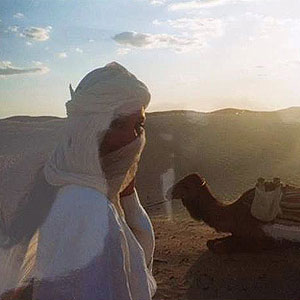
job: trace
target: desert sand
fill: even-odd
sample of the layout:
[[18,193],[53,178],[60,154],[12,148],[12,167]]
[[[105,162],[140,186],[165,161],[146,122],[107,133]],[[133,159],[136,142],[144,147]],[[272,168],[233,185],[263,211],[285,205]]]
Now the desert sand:
[[272,250],[259,253],[249,253],[215,254],[209,251],[206,245],[207,241],[225,235],[217,233],[202,222],[194,221],[182,207],[177,204],[176,212],[171,216],[164,214],[164,208],[160,208],[158,213],[153,209],[149,211],[154,227],[156,238],[156,248],[154,258],[154,275],[159,286],[154,300],[171,299],[178,300],[219,299],[300,299],[300,248],[292,248],[284,250]]
[[[142,202],[145,207],[152,203],[161,201],[168,185],[188,174],[197,171],[206,177],[215,195],[222,199],[233,200],[242,192],[252,187],[259,175],[268,178],[279,176],[286,183],[300,186],[300,108],[276,112],[253,112],[237,110],[226,110],[209,114],[180,111],[148,114],[147,129],[148,140],[140,166],[137,181],[137,188]],[[300,249],[275,250],[262,253],[225,254],[219,255],[208,252],[206,241],[222,236],[203,223],[192,220],[180,203],[176,202],[170,207],[166,208],[162,205],[147,209],[152,220],[156,237],[156,246],[153,272],[158,284],[158,288],[154,300],[170,299],[174,300],[187,299],[193,300],[202,299],[300,299]],[[48,151],[52,149],[60,135],[59,130],[65,120],[51,117],[30,118],[26,116],[0,120],[0,174],[5,175],[2,162],[9,157],[13,159],[19,155],[21,150],[27,152],[34,152],[38,149]]]

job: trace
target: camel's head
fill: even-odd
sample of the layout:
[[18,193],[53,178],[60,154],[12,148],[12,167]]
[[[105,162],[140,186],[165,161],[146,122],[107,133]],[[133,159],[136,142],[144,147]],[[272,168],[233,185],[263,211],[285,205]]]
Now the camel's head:
[[198,174],[196,172],[185,177],[178,182],[174,185],[170,187],[168,191],[167,190],[166,198],[170,200],[175,199],[182,199],[184,205],[184,200],[187,199],[194,199],[199,195],[199,191],[206,183],[204,179]]

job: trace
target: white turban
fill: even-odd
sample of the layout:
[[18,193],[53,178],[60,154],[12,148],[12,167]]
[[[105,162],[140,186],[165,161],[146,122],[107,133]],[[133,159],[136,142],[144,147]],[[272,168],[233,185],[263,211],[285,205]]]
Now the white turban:
[[132,74],[119,64],[115,62],[112,62],[104,67],[96,69],[88,74],[83,78],[74,92],[70,86],[71,96],[71,100],[66,103],[67,113],[69,117],[96,114],[126,113],[125,114],[134,112],[144,106],[148,106],[150,99],[150,94],[145,84],[140,81]]

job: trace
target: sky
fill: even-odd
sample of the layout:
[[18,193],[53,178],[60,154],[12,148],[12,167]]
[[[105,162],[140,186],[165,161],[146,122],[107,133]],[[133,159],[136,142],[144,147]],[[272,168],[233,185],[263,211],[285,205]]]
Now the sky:
[[146,84],[153,96],[148,111],[157,111],[179,109],[188,109],[200,111],[211,111],[229,107],[256,110],[274,110],[300,105],[300,0],[0,0],[0,118],[15,115],[48,115],[65,116],[65,102],[70,99],[68,86],[70,82],[75,89],[80,80],[90,71],[113,61],[119,62]]

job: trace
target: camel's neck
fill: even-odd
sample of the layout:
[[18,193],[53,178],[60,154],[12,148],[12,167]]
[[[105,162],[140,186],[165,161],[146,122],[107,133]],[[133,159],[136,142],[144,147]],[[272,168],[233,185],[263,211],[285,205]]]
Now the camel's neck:
[[193,218],[198,220],[202,220],[211,227],[215,228],[218,231],[227,231],[222,224],[225,219],[226,207],[220,202],[210,193],[209,189],[206,186],[201,188],[201,190],[197,198],[187,202],[190,204],[186,206],[190,214]]

